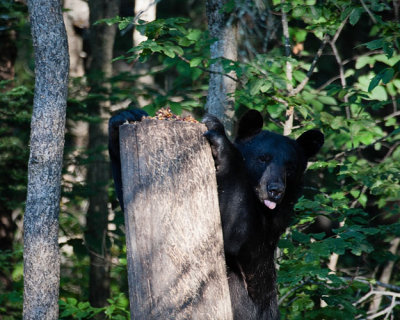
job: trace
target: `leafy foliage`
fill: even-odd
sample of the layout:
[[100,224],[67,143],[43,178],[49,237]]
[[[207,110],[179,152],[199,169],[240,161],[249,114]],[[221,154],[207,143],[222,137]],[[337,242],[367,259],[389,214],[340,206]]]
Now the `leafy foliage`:
[[[351,1],[345,0],[307,0],[255,2],[237,0],[228,2],[224,9],[232,17],[229,22],[238,24],[240,37],[238,62],[220,58],[226,74],[233,71],[239,87],[235,93],[236,109],[238,117],[247,109],[258,109],[269,121],[265,128],[281,133],[288,128],[294,138],[310,128],[319,128],[325,133],[326,142],[316,161],[309,166],[304,195],[297,204],[295,222],[280,240],[278,253],[280,305],[282,319],[365,319],[385,310],[381,317],[400,317],[400,311],[394,296],[385,296],[378,311],[369,312],[372,299],[384,267],[394,261],[388,289],[400,293],[399,257],[389,250],[400,236],[399,210],[400,188],[400,137],[398,108],[400,100],[400,53],[398,11],[392,1],[376,0]],[[85,79],[74,79],[71,84],[67,118],[74,121],[102,121],[90,116],[86,106],[91,99],[108,100],[115,104],[130,100],[134,106],[140,97],[149,102],[145,109],[151,114],[161,107],[169,106],[174,113],[191,112],[199,118],[204,111],[210,65],[216,61],[210,59],[209,48],[212,43],[204,23],[183,18],[170,17],[146,23],[131,17],[115,17],[97,23],[117,23],[120,30],[129,30],[133,25],[149,39],[114,60],[125,60],[136,65],[146,64],[146,73],[121,73],[109,79],[111,91],[90,96]],[[107,307],[94,309],[87,303],[88,297],[88,252],[82,237],[84,228],[83,215],[89,190],[78,177],[88,164],[94,151],[75,147],[70,129],[66,145],[62,203],[60,216],[62,260],[60,315],[61,319],[85,319],[102,312],[108,319],[125,319],[129,318],[126,281],[126,264],[122,213],[114,209],[109,222],[113,227],[110,232],[112,259],[112,296]],[[0,185],[0,200],[10,211],[23,206],[26,180],[25,168],[28,155],[30,108],[32,104],[32,84],[11,88],[8,83],[0,82],[0,165],[3,181]],[[17,251],[0,255],[0,270],[13,280],[13,286],[0,294],[0,312],[13,318],[22,308],[21,253]],[[23,9],[12,6],[9,0],[0,3],[6,10],[7,28],[17,28],[25,13]],[[154,76],[155,84],[139,86],[134,84],[145,75]],[[282,35],[283,16],[287,21],[289,37]],[[115,199],[114,190],[110,188],[110,200]],[[289,55],[285,50],[285,42],[290,44]],[[328,228],[320,224],[322,220],[328,223]]]
[[108,299],[109,305],[105,307],[101,308],[95,308],[91,306],[89,302],[79,302],[74,298],[68,298],[64,301],[65,300],[60,300],[60,319],[90,319],[96,316],[97,314],[102,313],[106,316],[105,319],[126,320],[130,319],[130,315],[128,310],[128,299],[122,293],[112,299]]
[[[387,262],[397,260],[388,250],[391,241],[399,236],[399,225],[397,213],[400,190],[399,158],[400,154],[397,105],[400,97],[398,78],[399,70],[399,26],[390,19],[391,4],[385,1],[326,1],[322,2],[298,0],[287,2],[276,0],[271,7],[264,7],[269,14],[279,12],[289,22],[274,20],[280,24],[288,23],[290,38],[285,40],[293,44],[291,55],[285,54],[283,38],[268,39],[269,50],[265,50],[262,41],[242,44],[252,53],[235,62],[223,59],[224,72],[234,71],[240,88],[235,93],[237,111],[240,115],[247,108],[260,110],[271,120],[267,128],[279,132],[288,126],[294,137],[313,127],[322,128],[327,138],[323,151],[309,169],[309,180],[306,184],[306,194],[296,206],[296,221],[280,241],[279,271],[280,301],[282,316],[286,319],[351,319],[368,316],[369,300],[357,302],[370,291],[378,267],[378,275]],[[128,60],[141,61],[157,56],[159,61],[183,60],[202,73],[213,62],[205,56],[196,56],[197,48],[187,38],[189,28],[181,28],[186,21],[179,20],[162,20],[139,26],[148,40],[132,50]],[[239,24],[250,19],[255,26],[264,13],[255,5],[231,1],[224,9],[238,19]],[[317,222],[320,217],[326,217],[332,226],[327,230],[309,232],[318,227]],[[327,266],[338,256],[338,263],[330,266],[338,271],[334,272]],[[392,281],[396,284],[400,279],[393,272]],[[287,116],[294,112],[292,123]],[[389,308],[387,314],[399,311]],[[357,34],[357,39],[350,38],[352,33]],[[243,34],[242,39],[255,35]],[[250,32],[243,27],[242,32]]]
[[6,89],[10,82],[6,81],[0,81],[0,91],[5,92],[0,95],[0,105],[2,106],[0,110],[0,166],[1,170],[0,179],[0,207],[4,210],[13,210],[17,208],[21,208],[21,203],[25,197],[26,187],[26,168],[29,155],[29,151],[26,147],[29,140],[29,132],[25,128],[29,128],[31,112],[28,106],[32,103],[33,95],[32,88],[24,86],[15,87],[8,90]]

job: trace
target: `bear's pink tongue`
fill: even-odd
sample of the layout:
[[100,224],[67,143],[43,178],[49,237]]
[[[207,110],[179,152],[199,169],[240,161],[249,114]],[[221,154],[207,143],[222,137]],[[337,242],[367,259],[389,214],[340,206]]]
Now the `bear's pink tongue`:
[[272,210],[275,209],[276,205],[277,204],[273,202],[268,200],[264,200],[264,202],[265,206],[266,206],[270,209]]

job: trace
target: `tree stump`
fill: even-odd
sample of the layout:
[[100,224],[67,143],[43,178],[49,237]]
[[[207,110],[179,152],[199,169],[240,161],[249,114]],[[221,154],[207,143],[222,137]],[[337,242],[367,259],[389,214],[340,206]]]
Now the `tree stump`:
[[163,319],[232,319],[228,284],[226,274],[214,163],[209,145],[203,135],[206,130],[204,125],[181,121],[145,120],[134,124],[127,124],[120,127],[120,146],[127,245],[128,277],[130,292],[131,318],[136,320]]

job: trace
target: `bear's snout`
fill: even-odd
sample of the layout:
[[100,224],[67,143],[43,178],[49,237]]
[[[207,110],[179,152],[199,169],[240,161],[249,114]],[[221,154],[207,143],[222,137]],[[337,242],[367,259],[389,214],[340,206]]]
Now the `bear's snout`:
[[284,195],[285,190],[285,186],[283,184],[274,182],[267,185],[267,194],[269,199],[275,202],[280,202],[282,199]]

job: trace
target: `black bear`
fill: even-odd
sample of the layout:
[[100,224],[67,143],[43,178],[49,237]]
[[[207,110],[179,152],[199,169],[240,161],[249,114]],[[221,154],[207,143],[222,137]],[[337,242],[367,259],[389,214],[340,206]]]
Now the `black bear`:
[[260,319],[264,320],[280,319],[277,301],[276,276],[274,256],[279,238],[290,223],[294,205],[301,194],[303,174],[309,158],[316,154],[324,142],[324,135],[316,130],[310,130],[304,133],[296,140],[277,134],[262,130],[263,124],[262,116],[258,111],[250,110],[240,119],[236,140],[232,144],[226,136],[224,127],[216,117],[208,115],[202,120],[209,130],[205,134],[210,143],[216,167],[219,201],[224,240],[225,255],[228,269],[228,276],[234,319]]
[[[237,138],[234,143],[230,142],[220,121],[215,116],[207,115],[202,119],[208,130],[205,135],[210,143],[216,167],[219,201],[224,241],[224,246],[230,292],[234,319],[241,320],[253,319],[262,320],[279,319],[279,312],[277,302],[276,275],[274,260],[274,255],[279,238],[290,222],[294,205],[301,193],[303,175],[309,158],[316,154],[324,142],[324,135],[316,130],[310,130],[304,133],[296,140],[263,130],[263,120],[261,114],[251,109],[239,122]],[[139,121],[146,114],[139,110],[130,110],[121,113],[111,118],[109,124],[109,150],[112,163],[112,169],[118,197],[122,208],[123,204],[118,138],[119,126],[126,121]]]

